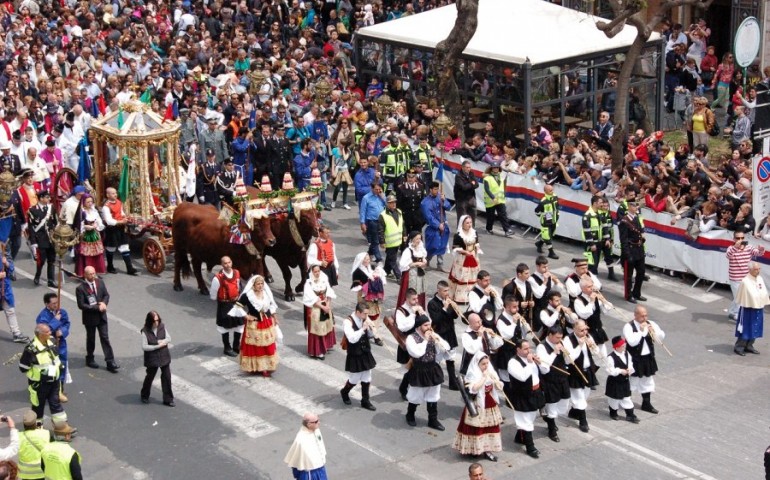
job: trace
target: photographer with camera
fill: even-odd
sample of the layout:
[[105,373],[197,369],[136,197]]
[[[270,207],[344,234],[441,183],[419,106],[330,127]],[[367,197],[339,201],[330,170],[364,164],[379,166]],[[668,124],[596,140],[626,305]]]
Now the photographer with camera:
[[8,446],[4,448],[0,448],[0,461],[9,460],[13,459],[19,451],[19,434],[11,417],[3,415],[4,416],[0,416],[0,423],[7,424],[10,431],[10,442]]

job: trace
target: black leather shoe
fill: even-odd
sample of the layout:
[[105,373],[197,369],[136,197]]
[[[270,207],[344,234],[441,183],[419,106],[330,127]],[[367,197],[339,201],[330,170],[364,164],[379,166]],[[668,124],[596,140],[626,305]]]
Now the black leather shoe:
[[144,404],[149,404],[149,398],[141,397],[141,402]]
[[374,341],[375,344],[379,346],[384,346],[384,343],[382,339],[380,338],[375,338]]
[[589,431],[589,427],[586,423],[585,425],[581,425],[580,424],[579,429],[581,432],[588,433]]
[[174,401],[169,401],[171,402],[163,402],[164,405],[170,407],[175,407],[175,405]]
[[483,456],[490,461],[495,462],[497,462],[497,457],[493,454],[490,452],[484,452]]
[[433,421],[429,421],[428,425],[429,427],[439,431],[444,431],[445,427],[437,420],[431,420]]
[[536,459],[539,458],[539,453],[541,452],[535,448],[534,448],[530,450],[528,448],[527,453],[529,456]]
[[47,286],[49,287],[53,287],[53,288],[57,287],[56,283],[52,281],[48,281]]
[[416,419],[413,417],[406,416],[406,422],[409,426],[414,427],[416,426]]
[[87,361],[86,363],[87,367],[94,369],[97,369],[101,367],[94,361]]
[[35,277],[33,280],[34,285],[37,286],[40,284],[40,279],[39,277]]
[[656,409],[651,405],[642,405],[641,410],[652,414],[657,414],[660,412]]
[[107,270],[108,273],[113,274],[117,274],[118,272],[118,270],[116,268],[112,267],[108,267]]
[[746,352],[754,354],[758,354],[761,353],[752,346],[747,346],[745,349]]
[[639,295],[641,296],[636,297],[636,300],[641,301],[647,301],[647,298],[643,296]]
[[734,348],[734,353],[741,356],[746,356],[745,352],[742,350],[737,349],[739,348]]
[[120,368],[118,364],[113,363],[107,365],[107,370],[112,373],[118,373],[119,368]]
[[637,300],[633,297],[629,297],[627,300],[627,302],[634,304],[638,303],[637,302]]

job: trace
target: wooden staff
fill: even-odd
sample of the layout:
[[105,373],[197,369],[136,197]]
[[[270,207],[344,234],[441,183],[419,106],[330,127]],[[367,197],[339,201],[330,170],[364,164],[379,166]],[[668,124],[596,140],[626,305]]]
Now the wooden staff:
[[654,332],[654,328],[651,323],[650,325],[648,322],[648,333],[652,339],[654,343],[661,345],[670,357],[674,357],[672,353],[661,340],[659,340],[657,336]]
[[573,359],[572,358],[563,342],[560,342],[562,346],[563,347],[562,352],[566,357],[575,367],[577,372],[581,378],[586,384],[588,386],[590,386],[588,381],[584,374],[583,373],[581,368],[575,364]]

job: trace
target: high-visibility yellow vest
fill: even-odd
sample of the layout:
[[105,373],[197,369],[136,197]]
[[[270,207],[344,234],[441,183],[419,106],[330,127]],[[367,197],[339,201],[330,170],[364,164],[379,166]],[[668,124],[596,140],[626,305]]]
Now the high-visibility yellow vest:
[[18,478],[22,480],[33,479],[39,479],[44,476],[41,466],[41,452],[50,442],[50,432],[44,429],[37,429],[20,432],[19,437],[20,442],[18,456]]
[[385,155],[385,160],[382,171],[382,176],[392,178],[405,174],[405,163],[400,162],[398,152],[389,146],[380,153]]
[[380,214],[383,219],[385,226],[384,232],[385,248],[391,248],[401,246],[403,239],[403,213],[398,209],[396,209],[399,218],[397,222],[392,215],[388,214],[386,209]]
[[583,216],[583,240],[590,242],[598,242],[602,237],[602,228],[600,219],[597,213],[590,207]]
[[412,161],[411,166],[419,165],[423,165],[427,169],[431,169],[431,159],[433,155],[432,149],[429,145],[424,149],[419,147],[415,150],[415,154],[416,158]]
[[51,442],[42,451],[41,456],[44,466],[45,480],[72,480],[71,472],[69,466],[74,455],[79,455],[67,442]]
[[[484,203],[486,208],[494,207],[505,202],[504,182],[501,177],[489,174],[484,176],[483,181],[485,185],[484,194]],[[487,189],[493,195],[491,196],[487,193]]]
[[[44,375],[50,380],[55,380],[59,378],[61,367],[61,362],[59,356],[54,350],[54,344],[49,340],[49,346],[44,346],[36,336],[34,338],[30,348],[33,348],[36,355],[36,362],[26,373],[29,380],[35,382],[39,382]],[[56,375],[51,375],[52,372]],[[52,365],[54,368],[50,368]]]
[[556,226],[558,221],[558,196],[545,194],[541,201],[542,211],[540,218],[541,226]]

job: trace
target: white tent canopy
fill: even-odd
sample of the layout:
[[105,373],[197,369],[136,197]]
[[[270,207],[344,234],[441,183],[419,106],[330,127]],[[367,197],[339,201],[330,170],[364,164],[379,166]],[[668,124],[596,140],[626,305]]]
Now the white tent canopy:
[[[628,25],[611,40],[594,25],[600,18],[540,0],[480,0],[477,31],[464,52],[465,56],[487,59],[512,64],[523,64],[528,57],[531,64],[543,66],[557,64],[562,60],[596,55],[606,51],[622,50],[630,46],[635,39],[636,29]],[[453,4],[441,8],[360,29],[359,35],[367,39],[375,39],[432,49],[450,33],[457,16],[457,7]],[[649,41],[655,41],[661,37],[655,32]]]

